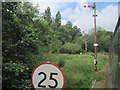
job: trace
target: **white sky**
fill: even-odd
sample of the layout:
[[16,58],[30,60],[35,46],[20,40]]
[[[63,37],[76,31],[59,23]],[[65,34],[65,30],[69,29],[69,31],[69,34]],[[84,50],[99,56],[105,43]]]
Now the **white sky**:
[[[64,24],[68,21],[70,21],[75,25],[79,27],[80,27],[81,30],[87,32],[85,33],[89,32],[89,30],[93,28],[93,15],[92,17],[93,12],[92,9],[88,9],[88,8],[86,9],[82,7],[87,4],[87,0],[71,0],[73,1],[74,1],[78,2],[78,5],[77,5],[73,8],[67,5],[70,3],[66,3],[70,1],[70,0],[64,0],[66,1],[61,0],[57,0],[57,2],[51,2],[52,0],[43,0],[45,1],[41,0],[40,1],[38,0],[31,0],[29,1],[35,4],[38,4],[40,9],[40,13],[43,13],[48,6],[51,8],[52,17],[55,17],[55,15],[60,8],[65,8],[62,10],[60,10],[60,12],[62,16],[62,24]],[[117,23],[118,11],[118,6],[116,5],[117,6],[110,4],[108,5],[102,9],[97,11],[98,15],[97,20],[97,26],[100,26],[109,31],[114,31],[116,23]],[[68,18],[63,18],[66,17]],[[82,1],[80,2],[78,1]],[[53,0],[54,1],[56,0]]]

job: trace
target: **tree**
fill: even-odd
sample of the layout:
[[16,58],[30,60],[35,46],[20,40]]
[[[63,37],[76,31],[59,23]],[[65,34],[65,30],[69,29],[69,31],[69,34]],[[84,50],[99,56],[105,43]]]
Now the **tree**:
[[50,8],[49,6],[46,11],[45,9],[44,20],[46,20],[47,21],[49,25],[50,25],[52,21],[51,17],[51,13]]
[[80,28],[76,27],[78,26],[73,26],[73,27],[70,32],[70,33],[72,37],[72,41],[73,43],[76,39],[77,38],[82,37],[82,34]]
[[[97,41],[98,45],[97,49],[98,53],[99,51],[103,51],[107,52],[108,50],[109,45],[112,38],[113,32],[107,31],[104,29],[100,27],[97,27]],[[94,52],[94,45],[93,47],[94,41],[94,33],[92,29],[91,33],[90,33],[86,36],[88,43],[88,48],[89,46],[88,51]]]
[[[103,51],[108,52],[108,48],[110,44],[110,42],[112,39],[113,32],[107,31],[100,27],[98,27],[97,31],[98,29],[97,34],[97,43],[99,44],[98,49],[99,51]],[[104,39],[103,40],[103,38],[104,38]]]
[[72,36],[70,34],[70,29],[67,29],[69,28],[65,25],[62,25],[59,30],[60,34],[59,32],[59,37],[58,38],[62,43],[63,44],[68,43],[66,42],[71,42],[72,40]]
[[55,18],[55,25],[58,29],[61,25],[61,15],[59,11],[58,11]]
[[30,80],[29,79],[31,75],[30,74],[33,67],[36,62],[35,59],[33,63],[33,60],[34,56],[35,56],[37,51],[38,51],[36,43],[37,43],[36,36],[37,34],[34,28],[33,21],[34,23],[34,19],[35,19],[38,12],[36,8],[31,5],[33,4],[26,2],[27,3],[11,2],[4,2],[6,3],[2,3],[2,24],[2,34],[3,38],[2,39],[3,65],[3,70],[3,89],[10,88],[18,88],[20,89],[31,88]]
[[68,28],[72,28],[72,22],[71,21],[67,21],[66,25]]

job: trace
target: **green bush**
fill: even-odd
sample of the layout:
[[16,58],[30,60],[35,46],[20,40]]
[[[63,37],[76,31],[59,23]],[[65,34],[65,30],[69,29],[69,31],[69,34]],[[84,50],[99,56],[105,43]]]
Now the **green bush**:
[[67,43],[63,45],[60,49],[60,53],[64,53],[73,54],[79,54],[81,51],[81,46],[78,44]]
[[62,59],[60,60],[59,60],[57,65],[60,67],[64,67],[65,63],[66,62]]
[[22,90],[26,89],[24,90],[29,90],[31,87],[30,76],[29,72],[30,74],[31,70],[30,71],[28,66],[27,68],[27,65],[23,63],[10,61],[11,62],[3,63],[3,79],[2,77],[3,81],[4,84],[3,85],[4,89],[10,88],[14,88],[17,89],[17,88]]

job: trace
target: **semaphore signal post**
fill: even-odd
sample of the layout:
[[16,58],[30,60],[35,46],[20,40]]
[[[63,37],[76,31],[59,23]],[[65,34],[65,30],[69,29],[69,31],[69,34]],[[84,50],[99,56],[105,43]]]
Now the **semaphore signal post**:
[[94,21],[94,54],[95,66],[95,71],[97,71],[97,48],[98,44],[97,44],[96,31],[96,16],[97,18],[96,9],[96,4],[95,1],[92,7],[94,14],[93,13]]
[[94,19],[94,45],[93,43],[94,49],[94,59],[95,71],[97,71],[97,48],[98,44],[97,43],[96,30],[96,18],[98,15],[96,13],[96,4],[95,1],[93,5],[84,6],[84,8],[88,8],[86,7],[91,8],[92,8],[94,13],[93,15]]

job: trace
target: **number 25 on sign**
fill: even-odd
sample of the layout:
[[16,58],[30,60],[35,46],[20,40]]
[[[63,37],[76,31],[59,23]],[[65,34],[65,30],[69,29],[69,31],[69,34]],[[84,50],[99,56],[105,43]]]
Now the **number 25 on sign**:
[[37,89],[41,90],[42,88],[42,90],[47,89],[58,89],[62,90],[64,87],[65,80],[64,79],[64,74],[61,69],[61,68],[57,66],[57,65],[50,62],[46,62],[42,63],[38,65],[33,69],[32,74],[32,85],[35,90],[39,90]]

